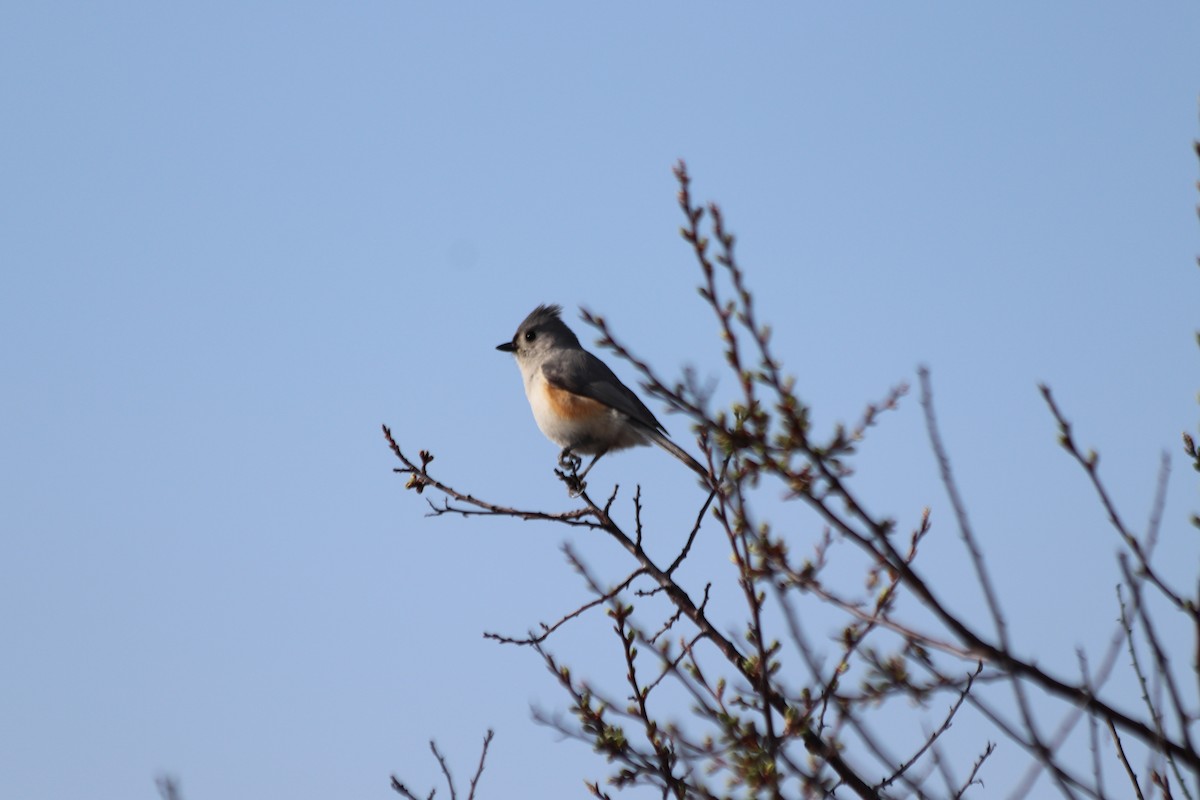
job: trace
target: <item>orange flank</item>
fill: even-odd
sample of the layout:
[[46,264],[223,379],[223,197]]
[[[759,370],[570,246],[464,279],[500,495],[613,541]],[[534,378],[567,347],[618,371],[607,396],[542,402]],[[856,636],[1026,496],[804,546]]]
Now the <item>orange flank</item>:
[[546,382],[544,390],[550,407],[560,418],[572,420],[591,418],[607,412],[608,407],[597,401],[556,387]]

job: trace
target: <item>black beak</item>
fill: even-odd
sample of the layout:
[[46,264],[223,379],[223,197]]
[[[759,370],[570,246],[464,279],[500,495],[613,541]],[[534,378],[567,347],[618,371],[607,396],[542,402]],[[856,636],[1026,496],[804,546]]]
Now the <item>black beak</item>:
[[501,344],[496,347],[496,350],[506,352],[515,352],[516,348],[514,344],[510,341]]

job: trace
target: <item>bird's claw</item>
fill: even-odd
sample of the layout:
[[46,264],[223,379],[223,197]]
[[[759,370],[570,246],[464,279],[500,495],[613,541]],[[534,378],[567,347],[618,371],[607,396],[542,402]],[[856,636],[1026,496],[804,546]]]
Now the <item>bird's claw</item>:
[[568,448],[564,448],[559,457],[558,462],[562,469],[556,469],[555,473],[567,486],[570,497],[579,497],[586,488],[586,483],[578,473],[579,468],[583,461]]
[[558,462],[563,469],[572,473],[577,472],[583,461],[568,448],[564,448],[560,454]]

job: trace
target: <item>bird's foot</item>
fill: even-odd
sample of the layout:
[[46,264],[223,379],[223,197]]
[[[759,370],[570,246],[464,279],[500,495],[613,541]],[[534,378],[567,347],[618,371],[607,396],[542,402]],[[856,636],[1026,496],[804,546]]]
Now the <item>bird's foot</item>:
[[586,483],[578,471],[583,461],[568,448],[564,448],[561,453],[558,462],[562,470],[556,469],[555,473],[567,486],[570,497],[578,497],[586,488]]
[[561,452],[558,461],[559,466],[572,473],[577,472],[582,463],[581,458],[574,454],[570,448],[564,448]]

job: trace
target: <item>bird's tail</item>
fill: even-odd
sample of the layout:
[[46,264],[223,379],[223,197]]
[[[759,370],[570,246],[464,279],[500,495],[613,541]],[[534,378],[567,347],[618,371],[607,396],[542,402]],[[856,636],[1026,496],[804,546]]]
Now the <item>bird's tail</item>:
[[695,472],[707,483],[711,483],[712,479],[708,470],[689,454],[677,445],[661,432],[653,430],[647,430],[648,438],[656,444],[677,458]]

